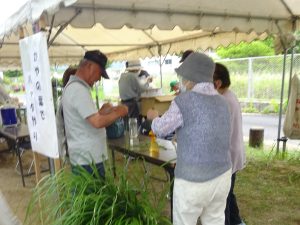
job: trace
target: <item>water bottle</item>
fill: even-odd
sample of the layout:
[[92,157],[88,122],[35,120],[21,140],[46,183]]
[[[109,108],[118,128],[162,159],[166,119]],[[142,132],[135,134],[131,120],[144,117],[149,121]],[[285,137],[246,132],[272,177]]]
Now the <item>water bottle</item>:
[[129,118],[129,134],[131,139],[133,138],[137,138],[138,136],[138,128],[137,119],[135,118]]
[[133,145],[133,144],[137,138],[138,136],[138,128],[137,119],[135,118],[129,118],[129,130],[130,144]]

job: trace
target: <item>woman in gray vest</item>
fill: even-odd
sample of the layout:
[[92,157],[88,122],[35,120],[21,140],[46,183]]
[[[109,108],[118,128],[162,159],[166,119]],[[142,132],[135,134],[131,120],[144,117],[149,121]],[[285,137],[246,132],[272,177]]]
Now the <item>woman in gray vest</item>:
[[230,127],[230,116],[228,106],[223,97],[214,89],[213,80],[213,75],[215,67],[215,63],[205,54],[197,53],[191,53],[176,71],[180,78],[181,93],[173,100],[167,112],[160,118],[154,118],[152,125],[152,129],[155,134],[159,136],[164,136],[176,130],[177,140],[177,161],[175,171],[175,175],[173,197],[173,225],[195,225],[199,217],[202,225],[224,225],[224,212],[226,204],[226,199],[230,188],[231,168],[231,163],[229,155]]

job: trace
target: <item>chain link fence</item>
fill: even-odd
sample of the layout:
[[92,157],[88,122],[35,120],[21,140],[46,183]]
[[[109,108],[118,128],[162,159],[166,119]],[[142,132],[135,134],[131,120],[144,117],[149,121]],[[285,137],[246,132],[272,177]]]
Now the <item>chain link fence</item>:
[[[231,89],[235,92],[241,103],[245,111],[272,112],[278,112],[282,85],[283,70],[283,66],[284,59],[283,54],[279,56],[257,57],[238,59],[221,60],[217,61],[227,66],[230,73],[231,79]],[[291,62],[293,61],[292,75],[299,72],[300,68],[300,54],[296,54],[293,56],[287,54],[285,70],[284,93],[284,109],[287,102],[289,87],[289,83],[291,67]]]

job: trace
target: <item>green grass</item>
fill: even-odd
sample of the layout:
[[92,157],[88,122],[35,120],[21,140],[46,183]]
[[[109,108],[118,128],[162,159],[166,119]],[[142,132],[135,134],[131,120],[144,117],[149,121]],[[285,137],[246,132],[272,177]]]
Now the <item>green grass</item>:
[[299,215],[300,205],[300,153],[298,152],[291,153],[282,158],[282,155],[277,155],[272,151],[247,148],[247,164],[245,168],[237,174],[235,191],[240,209],[240,213],[247,225],[257,225],[261,224],[266,225],[300,225],[300,213]]
[[[246,167],[237,174],[235,191],[241,214],[247,225],[300,225],[300,213],[299,215],[300,206],[300,152],[291,152],[283,158],[281,154],[276,155],[275,150],[268,147],[264,149],[247,148],[247,160]],[[131,173],[137,181],[139,179],[135,176],[141,176],[144,172],[140,161],[134,161],[129,164],[129,171],[135,171]],[[167,178],[162,168],[152,166],[148,171],[153,178],[153,176],[162,180]],[[153,179],[151,183],[158,190],[164,190],[164,183]],[[170,213],[168,204],[164,212]]]
[[[51,225],[101,225],[110,225],[124,225],[128,224],[133,225],[166,225],[171,224],[168,216],[163,213],[167,199],[165,197],[166,193],[169,189],[160,190],[160,193],[155,192],[153,188],[149,189],[151,186],[148,175],[137,177],[144,182],[136,182],[134,174],[131,174],[130,179],[127,172],[124,168],[118,172],[118,179],[115,179],[108,165],[105,180],[101,179],[98,175],[94,176],[90,175],[83,169],[79,170],[79,175],[75,175],[66,169],[62,170],[54,176],[48,176],[43,179],[35,189],[33,195],[32,199],[27,211],[25,224],[39,224],[40,218],[43,218],[44,224]],[[141,174],[138,170],[136,174]]]
[[[166,174],[162,168],[146,164],[147,170],[146,175],[143,160],[132,160],[129,164],[128,168],[124,167],[126,160],[121,154],[116,153],[117,175],[117,180],[108,174],[108,179],[105,187],[100,190],[108,189],[106,191],[90,193],[96,183],[90,177],[86,175],[81,179],[69,177],[67,173],[51,178],[47,178],[43,181],[48,185],[35,189],[34,198],[28,211],[28,215],[32,220],[27,220],[27,224],[34,224],[33,221],[37,221],[39,217],[37,213],[36,207],[39,203],[37,191],[42,191],[42,202],[44,207],[43,214],[48,216],[48,219],[57,217],[56,223],[45,223],[48,224],[90,224],[97,224],[97,215],[110,215],[108,224],[125,224],[125,220],[132,221],[128,224],[147,224],[138,220],[143,218],[136,215],[147,215],[147,218],[156,218],[159,222],[158,224],[169,224],[170,208],[168,199],[166,198],[169,188],[168,180]],[[247,225],[300,225],[300,150],[291,152],[283,158],[282,154],[276,155],[274,149],[264,149],[247,148],[247,160],[246,167],[237,174],[235,191],[241,215]],[[78,197],[74,198],[74,182],[81,188]],[[59,197],[68,197],[63,201],[55,201]],[[58,189],[57,184],[64,184],[63,188]],[[84,218],[94,218],[87,222]],[[122,217],[123,212],[127,212],[126,216]],[[150,221],[148,224],[157,224]],[[89,194],[85,194],[88,189]],[[139,222],[135,221],[136,217]],[[106,203],[106,207],[102,206]]]

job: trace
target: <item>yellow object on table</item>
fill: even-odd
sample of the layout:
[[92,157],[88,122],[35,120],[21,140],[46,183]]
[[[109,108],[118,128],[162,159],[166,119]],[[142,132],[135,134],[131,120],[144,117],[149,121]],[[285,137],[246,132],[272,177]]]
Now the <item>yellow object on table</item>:
[[149,153],[150,151],[150,156],[158,157],[159,155],[159,147],[156,141],[156,137],[152,130],[149,133],[149,135],[151,139]]

